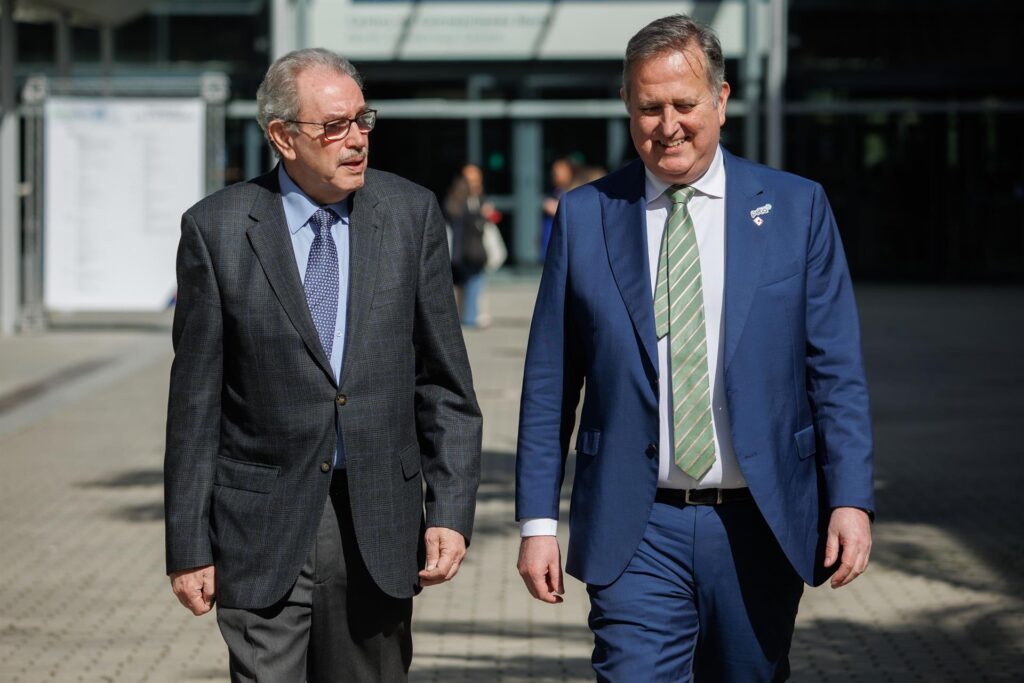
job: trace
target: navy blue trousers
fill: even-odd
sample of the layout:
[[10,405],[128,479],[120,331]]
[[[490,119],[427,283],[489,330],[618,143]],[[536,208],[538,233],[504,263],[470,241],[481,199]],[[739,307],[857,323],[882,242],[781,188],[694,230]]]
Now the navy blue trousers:
[[677,506],[656,502],[639,548],[622,575],[609,586],[587,586],[591,601],[589,623],[596,639],[592,662],[599,682],[727,682],[750,683],[787,680],[789,673],[788,654],[803,583],[791,566],[753,501],[709,506]]

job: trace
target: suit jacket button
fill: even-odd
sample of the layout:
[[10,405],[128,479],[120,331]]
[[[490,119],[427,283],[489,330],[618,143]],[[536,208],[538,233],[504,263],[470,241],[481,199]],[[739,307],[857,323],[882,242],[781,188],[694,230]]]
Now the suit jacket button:
[[658,453],[658,449],[655,443],[649,443],[646,449],[646,454],[650,457],[655,457]]
[[331,467],[330,463],[326,461],[325,461],[320,464],[320,468],[322,472],[326,473],[330,471]]
[[346,405],[347,401],[347,396],[344,394],[338,394],[335,401],[338,406],[342,406]]

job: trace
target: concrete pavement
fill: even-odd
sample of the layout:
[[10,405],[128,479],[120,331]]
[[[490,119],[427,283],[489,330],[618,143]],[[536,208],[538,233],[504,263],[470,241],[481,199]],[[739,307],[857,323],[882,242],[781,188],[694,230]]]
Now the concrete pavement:
[[[1024,417],[1024,359],[1018,350],[1024,334],[1024,292],[1019,289],[866,286],[859,289],[877,442],[878,521],[870,571],[844,590],[808,589],[802,602],[792,654],[794,681],[1021,681],[1024,659],[1024,508],[1015,504],[1024,484],[1024,452],[1018,433]],[[37,336],[0,339],[0,681],[225,681],[227,657],[213,617],[194,618],[176,603],[163,572],[161,459],[170,349],[165,317],[140,326],[64,328]],[[519,384],[536,281],[509,280],[491,287],[492,328],[466,333],[485,422],[484,470],[474,543],[455,583],[426,590],[416,602],[414,681],[588,681],[590,643],[584,587],[570,579],[565,604],[551,607],[529,599],[514,569],[519,537],[512,519],[512,487]]]

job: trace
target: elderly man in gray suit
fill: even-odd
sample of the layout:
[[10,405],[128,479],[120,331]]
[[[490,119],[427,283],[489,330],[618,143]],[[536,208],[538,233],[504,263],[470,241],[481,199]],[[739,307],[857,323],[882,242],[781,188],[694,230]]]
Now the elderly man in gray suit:
[[220,190],[189,209],[182,218],[165,463],[167,569],[175,596],[196,615],[210,611],[216,599],[218,623],[229,650],[232,681],[403,681],[410,665],[412,596],[421,588],[454,577],[469,545],[479,476],[481,419],[454,301],[444,222],[432,193],[394,175],[367,168],[368,139],[377,115],[365,105],[360,75],[348,61],[325,49],[308,49],[284,55],[270,67],[257,95],[259,122],[282,162],[267,175]]

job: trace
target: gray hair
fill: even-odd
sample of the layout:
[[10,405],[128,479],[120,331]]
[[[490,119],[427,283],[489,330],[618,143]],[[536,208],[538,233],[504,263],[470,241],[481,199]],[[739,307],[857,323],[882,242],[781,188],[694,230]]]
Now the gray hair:
[[622,83],[624,94],[629,97],[632,70],[640,63],[672,51],[683,51],[695,45],[701,49],[705,58],[705,76],[714,95],[716,104],[725,80],[725,65],[721,45],[714,31],[708,26],[681,14],[675,14],[655,20],[643,28],[632,37],[627,46],[623,64]]
[[[322,48],[308,48],[290,52],[277,59],[269,68],[257,91],[257,121],[276,153],[276,149],[268,134],[268,125],[275,120],[290,121],[298,118],[300,106],[296,83],[299,74],[309,69],[320,68],[351,77],[362,91],[363,79],[351,62],[335,52]],[[289,128],[294,131],[298,128],[294,124],[288,123]]]

